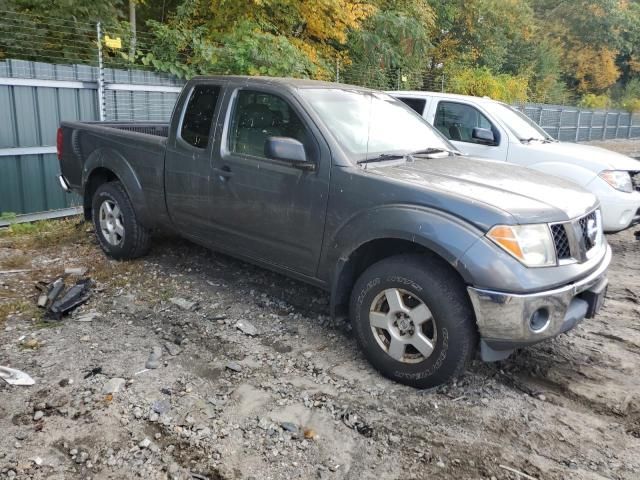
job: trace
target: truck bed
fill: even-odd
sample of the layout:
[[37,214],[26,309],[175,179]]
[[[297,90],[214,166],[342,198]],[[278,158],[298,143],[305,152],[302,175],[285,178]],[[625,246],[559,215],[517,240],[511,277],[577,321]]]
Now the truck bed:
[[151,122],[61,122],[61,128],[63,149],[64,153],[60,159],[61,172],[67,180],[72,190],[82,195],[89,179],[83,177],[83,173],[107,165],[123,183],[133,201],[140,207],[141,213],[160,218],[166,214],[164,194],[164,160],[169,128],[169,123]]
[[168,123],[154,122],[103,122],[98,125],[110,128],[144,134],[168,138],[169,125]]

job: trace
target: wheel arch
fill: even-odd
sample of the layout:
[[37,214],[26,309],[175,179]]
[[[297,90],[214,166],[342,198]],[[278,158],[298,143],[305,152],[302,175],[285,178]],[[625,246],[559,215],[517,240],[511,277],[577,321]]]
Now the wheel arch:
[[148,228],[153,228],[153,222],[149,215],[146,201],[140,181],[131,165],[123,155],[112,149],[98,149],[87,158],[83,171],[83,206],[85,219],[91,219],[92,202],[93,196],[100,185],[112,181],[118,181],[122,184],[134,207],[136,215],[142,225]]
[[320,274],[329,280],[331,295],[331,315],[336,316],[342,315],[347,311],[352,288],[358,276],[370,265],[384,258],[404,253],[422,253],[446,264],[467,284],[473,284],[473,275],[460,260],[471,246],[483,237],[483,232],[478,228],[467,221],[438,209],[408,204],[393,204],[362,211],[345,221],[328,239]]
[[350,253],[340,258],[336,267],[331,290],[330,310],[332,317],[343,317],[348,315],[348,307],[352,290],[358,278],[368,267],[386,258],[406,254],[420,254],[430,261],[437,262],[444,266],[455,274],[462,284],[469,283],[465,277],[466,271],[454,265],[444,257],[425,244],[401,237],[384,237],[369,240],[361,244]]

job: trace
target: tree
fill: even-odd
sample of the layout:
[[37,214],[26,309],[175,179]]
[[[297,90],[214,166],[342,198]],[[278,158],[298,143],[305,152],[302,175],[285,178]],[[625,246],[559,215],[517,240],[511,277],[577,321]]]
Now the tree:
[[545,25],[546,36],[557,48],[561,52],[562,64],[561,70],[570,87],[581,93],[602,93],[614,85],[622,73],[620,61],[623,54],[627,51],[629,61],[634,50],[633,38],[637,38],[640,27],[638,23],[638,4],[633,5],[627,0],[532,0],[533,7],[539,17],[539,21]]
[[122,0],[109,0],[98,2],[91,0],[0,0],[0,10],[4,11],[3,20],[0,24],[0,57],[5,57],[55,63],[93,63],[96,55],[95,46],[96,35],[95,24],[99,20],[106,24],[117,24],[122,17]]
[[379,3],[377,11],[365,21],[360,29],[352,29],[349,37],[348,50],[350,63],[346,72],[347,80],[381,88],[395,87],[399,81],[406,88],[421,86],[422,82],[421,75],[428,61],[428,56],[432,46],[429,40],[429,28],[433,27],[434,17],[433,12],[426,2],[413,0],[414,1],[384,1]]
[[[295,0],[248,0],[240,2],[231,2],[227,0],[185,0],[165,23],[150,21],[148,25],[153,33],[160,39],[175,48],[175,62],[190,65],[199,71],[257,74],[275,74],[322,78],[332,78],[334,59],[346,42],[349,30],[357,28],[376,9],[372,3],[353,0],[309,0],[302,2]],[[152,62],[172,54],[162,47],[163,52],[151,51],[153,58],[147,58]]]

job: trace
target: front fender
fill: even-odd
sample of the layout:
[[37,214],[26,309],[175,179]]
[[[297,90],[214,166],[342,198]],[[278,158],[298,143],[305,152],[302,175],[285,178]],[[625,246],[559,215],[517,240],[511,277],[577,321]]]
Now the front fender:
[[114,173],[123,185],[133,205],[137,217],[141,224],[150,229],[153,223],[150,218],[147,204],[141,183],[133,168],[124,156],[114,149],[106,148],[101,148],[92,152],[85,161],[82,176],[82,185],[85,190],[89,179],[94,171],[99,168],[104,168]]
[[540,172],[563,178],[581,186],[585,187],[597,176],[597,172],[588,169],[581,166],[562,162],[542,162],[527,166],[530,168]]
[[328,241],[325,256],[326,261],[321,264],[326,265],[325,278],[335,279],[340,274],[340,270],[357,249],[370,241],[386,239],[406,240],[429,249],[441,257],[457,270],[466,282],[471,283],[471,275],[458,261],[464,254],[483,234],[479,229],[458,218],[434,209],[408,205],[384,205],[358,214],[346,221],[342,225]]

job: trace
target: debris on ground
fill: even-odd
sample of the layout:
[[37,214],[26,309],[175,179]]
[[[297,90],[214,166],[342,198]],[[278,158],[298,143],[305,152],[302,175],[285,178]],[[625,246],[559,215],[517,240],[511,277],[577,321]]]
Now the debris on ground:
[[176,343],[170,342],[165,342],[165,348],[169,354],[169,355],[174,356],[176,356],[180,354],[182,350],[181,349]]
[[236,372],[240,372],[242,371],[242,367],[239,363],[235,362],[229,362],[226,364],[226,368],[232,371]]
[[169,299],[170,302],[185,310],[191,311],[196,309],[198,305],[198,303],[193,301],[190,301],[183,298],[178,297],[174,297]]
[[145,369],[155,369],[160,368],[161,364],[160,360],[162,356],[162,350],[159,346],[154,346],[151,351],[147,360],[145,364]]
[[35,381],[27,374],[19,370],[3,366],[0,366],[0,377],[7,383],[11,385],[22,386],[30,386],[35,384]]
[[125,378],[120,378],[116,377],[111,379],[104,384],[102,388],[102,394],[104,395],[111,394],[119,392],[126,382]]
[[245,320],[239,320],[235,325],[236,328],[245,334],[250,336],[254,336],[258,335],[258,331],[254,325],[249,322]]
[[61,297],[53,300],[45,314],[45,318],[53,320],[61,320],[63,316],[87,301],[91,295],[90,289],[92,285],[92,280],[87,278],[78,280],[76,284],[69,288]]
[[103,368],[99,366],[100,367],[95,367],[88,370],[84,377],[84,379],[86,379],[103,373]]
[[90,311],[76,316],[74,318],[75,321],[80,322],[91,322],[101,316],[98,312],[94,311]]
[[347,427],[352,429],[362,435],[366,437],[370,437],[373,435],[373,431],[372,427],[365,422],[354,412],[346,410],[341,412],[339,416],[342,421]]
[[84,267],[76,267],[72,268],[66,268],[64,272],[66,276],[67,275],[70,275],[82,277],[87,273],[88,269]]

